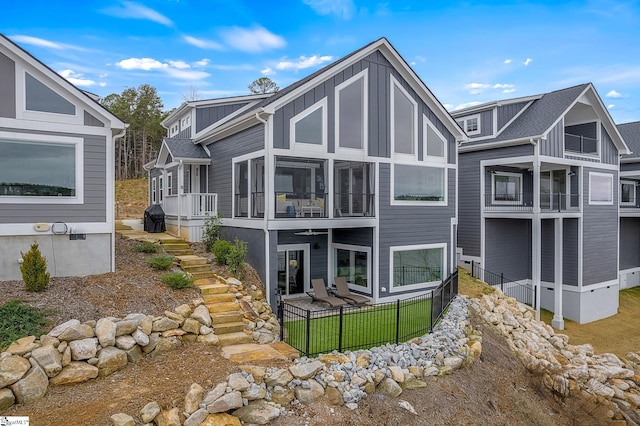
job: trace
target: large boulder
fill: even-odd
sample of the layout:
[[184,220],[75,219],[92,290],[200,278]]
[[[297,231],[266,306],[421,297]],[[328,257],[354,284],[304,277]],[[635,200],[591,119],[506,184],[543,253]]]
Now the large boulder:
[[190,387],[185,397],[184,412],[190,415],[191,414],[198,410],[199,406],[203,399],[204,395],[204,388],[197,383],[193,383]]
[[28,336],[19,339],[12,343],[5,351],[11,354],[16,355],[23,355],[39,347],[39,344],[35,343],[36,337],[34,336]]
[[48,334],[48,336],[53,337],[58,337],[68,328],[72,326],[76,326],[80,324],[79,320],[75,319],[71,319],[71,320],[65,322],[53,328]]
[[104,347],[110,346],[114,346],[115,342],[117,326],[114,322],[107,318],[102,318],[97,321],[95,329],[95,333],[101,346]]
[[157,426],[182,426],[180,412],[179,407],[175,407],[169,410],[164,410],[157,415],[154,420]]
[[113,426],[135,426],[135,420],[130,416],[125,413],[116,413],[109,417]]
[[126,352],[115,347],[107,347],[100,350],[98,354],[98,362],[96,366],[99,370],[99,375],[102,377],[107,376],[127,366],[127,356]]
[[8,388],[2,388],[4,389],[0,389],[0,411],[4,410],[10,407],[15,404],[15,397],[12,391]]
[[193,312],[191,313],[190,317],[196,320],[200,323],[206,326],[211,326],[212,320],[208,308],[204,305],[200,305],[195,308]]
[[296,364],[289,367],[289,372],[296,378],[301,380],[305,380],[314,376],[320,371],[321,371],[325,364],[319,361],[314,361],[308,363],[300,364]]
[[16,382],[24,376],[31,367],[30,361],[20,356],[14,355],[8,355],[6,356],[0,356],[0,388],[3,388]]
[[10,388],[14,395],[17,403],[22,404],[29,404],[38,400],[44,396],[47,390],[49,383],[49,379],[45,373],[35,360],[33,360],[31,369],[24,377],[12,385],[11,384]]
[[68,366],[64,367],[58,375],[50,379],[50,385],[58,385],[78,383],[84,382],[90,379],[97,378],[99,371],[97,367],[90,365],[84,362],[72,361]]
[[67,328],[58,336],[57,336],[60,341],[65,341],[69,342],[74,340],[78,340],[90,338],[94,337],[94,331],[92,327],[86,324],[75,324],[77,325],[72,325]]
[[233,412],[233,415],[237,417],[246,424],[251,424],[266,425],[272,420],[280,416],[280,411],[279,409],[263,400],[252,402],[245,406]]
[[243,405],[241,393],[238,391],[233,391],[222,396],[210,404],[206,406],[207,411],[212,414],[226,412],[232,409],[236,409],[242,407]]
[[90,359],[95,357],[97,352],[98,338],[84,338],[86,339],[74,340],[69,342],[69,346],[71,353],[72,360],[77,361]]
[[55,377],[62,369],[62,354],[53,346],[42,346],[44,347],[37,348],[32,351],[31,358],[35,360],[40,366],[48,377]]
[[324,395],[324,387],[315,380],[313,379],[309,379],[308,382],[309,385],[307,389],[303,386],[299,386],[295,388],[295,395],[298,400],[303,404],[309,404],[315,401]]
[[141,410],[139,414],[141,419],[143,423],[149,423],[155,419],[158,414],[162,411],[160,405],[156,401],[152,401],[144,406]]

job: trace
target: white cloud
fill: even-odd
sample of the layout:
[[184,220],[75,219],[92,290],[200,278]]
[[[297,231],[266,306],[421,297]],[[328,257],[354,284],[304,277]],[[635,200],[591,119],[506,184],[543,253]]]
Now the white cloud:
[[86,51],[85,48],[68,44],[60,43],[47,40],[41,38],[24,35],[15,35],[10,37],[14,42],[42,47],[59,50],[69,50]]
[[276,65],[276,69],[281,70],[299,70],[319,65],[326,62],[330,61],[334,58],[331,56],[320,56],[314,55],[309,57],[301,56],[297,59],[293,61],[284,60],[280,62]]
[[116,66],[126,70],[144,70],[146,71],[154,69],[159,69],[166,68],[169,66],[154,59],[150,58],[129,58],[116,63]]
[[491,88],[491,85],[487,84],[477,83],[470,83],[465,85],[465,89],[468,89],[470,94],[479,94],[483,92],[485,90]]
[[281,37],[272,33],[263,27],[259,26],[255,26],[252,28],[246,28],[234,27],[226,30],[221,34],[226,43],[238,50],[249,53],[258,53],[267,50],[284,47],[286,44],[285,40]]
[[183,40],[192,45],[199,48],[205,49],[222,50],[223,46],[219,43],[215,41],[211,40],[201,39],[186,35],[184,35]]
[[140,3],[128,1],[122,1],[122,7],[112,7],[104,9],[100,12],[116,17],[128,19],[136,19],[152,21],[169,27],[173,26],[173,22],[169,18],[154,10]]
[[442,105],[446,108],[444,109],[450,110],[455,106],[452,104],[445,103],[445,104]]
[[[94,80],[83,78],[82,74],[77,73],[70,69],[66,69],[59,72],[59,74],[72,84],[76,86],[83,87],[89,87],[93,86],[97,84]],[[100,83],[101,85],[105,83]]]
[[187,69],[192,67],[184,61],[176,61],[168,60],[167,62],[171,67],[179,69]]
[[194,66],[203,67],[207,66],[210,62],[210,60],[206,58],[203,58],[202,60],[194,62]]
[[612,109],[616,106],[614,104],[610,104],[608,105],[607,106],[608,109]]
[[162,70],[167,73],[169,76],[180,79],[184,80],[195,81],[204,79],[210,76],[210,74],[203,71],[192,70],[188,70],[172,68],[166,68]]
[[494,84],[493,88],[496,89],[502,89],[502,93],[509,94],[507,93],[512,93],[516,91],[515,86],[512,84]]
[[517,90],[514,88],[510,88],[512,89],[506,89],[502,90],[502,94],[503,93],[507,94],[515,92]]
[[505,59],[504,62],[504,64],[510,64],[512,61],[512,59]]
[[605,96],[608,98],[621,98],[622,96],[623,95],[615,90],[610,90]]
[[459,110],[477,105],[478,105],[481,103],[477,101],[473,101],[471,102],[463,103],[458,105],[453,108],[454,111]]
[[356,9],[353,0],[303,0],[304,4],[312,8],[317,13],[321,15],[334,15],[339,18],[344,19],[350,19],[353,15]]
[[107,83],[105,82],[100,82],[99,85],[101,87],[106,87],[107,85]]
[[262,70],[261,69],[261,74],[266,76],[269,75],[273,75],[275,73],[272,68],[268,67],[267,67]]
[[534,60],[530,58],[528,58],[524,61],[524,65],[527,66]]

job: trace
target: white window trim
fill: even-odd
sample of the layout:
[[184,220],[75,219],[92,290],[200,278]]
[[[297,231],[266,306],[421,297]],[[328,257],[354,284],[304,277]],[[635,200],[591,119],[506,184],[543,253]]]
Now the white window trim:
[[164,178],[163,176],[159,176],[159,181],[158,179],[159,187],[158,185],[159,201],[161,203],[163,203],[164,199],[164,189],[165,191],[164,184]]
[[[462,122],[462,126],[461,126],[467,135],[471,136],[473,135],[477,135],[481,134],[481,115],[479,114],[474,114],[476,115],[467,116],[456,121],[461,122]],[[477,119],[477,123],[478,125],[477,130],[469,132],[467,129],[467,122],[474,119]]]
[[180,119],[180,130],[184,130],[190,127],[191,125],[190,115],[187,115]]
[[[493,204],[500,204],[519,205],[523,203],[523,176],[521,173],[517,173],[500,171],[496,171],[495,173],[491,173],[491,199]],[[506,176],[515,177],[519,178],[519,191],[520,199],[515,201],[503,200],[496,200],[495,185],[495,176]]]
[[75,156],[76,168],[75,173],[76,195],[73,197],[65,197],[43,196],[36,197],[22,196],[0,196],[0,204],[84,204],[84,142],[83,138],[35,134],[4,132],[0,131],[0,139],[4,140],[21,142],[51,143],[60,144],[73,145],[75,149]]
[[156,177],[153,177],[151,181],[151,203],[153,204],[157,204],[157,181]]
[[[294,151],[301,152],[322,153],[326,152],[328,136],[328,116],[327,97],[325,97],[290,119],[290,146]],[[322,109],[322,144],[320,145],[306,143],[296,142],[295,135],[295,126],[297,122],[303,119],[318,109]]]
[[167,176],[166,195],[169,196],[174,195],[173,192],[173,183],[172,178],[173,172],[169,172],[168,171]]
[[394,266],[393,262],[394,252],[407,251],[438,248],[442,249],[443,255],[441,269],[443,278],[445,274],[447,262],[447,243],[439,243],[437,244],[409,245],[403,246],[394,246],[390,247],[389,260],[389,293],[395,293],[416,290],[424,290],[438,285],[442,281],[437,281],[414,284],[406,286],[395,287],[393,281],[393,272]]
[[[613,180],[614,175],[609,173],[589,172],[589,205],[613,205],[614,194],[613,185]],[[610,180],[610,187],[611,201],[592,201],[592,176],[605,177]]]
[[[392,205],[415,206],[448,206],[448,172],[449,168],[442,164],[414,163],[391,163],[391,175],[390,188],[391,192],[390,203]],[[444,176],[444,201],[429,201],[407,200],[395,200],[395,166],[405,166],[428,167],[442,169]]]
[[[84,109],[80,107],[77,103],[68,99],[68,94],[61,92],[58,87],[48,82],[45,83],[48,79],[36,72],[16,66],[16,86],[18,93],[16,97],[16,111],[18,119],[25,119],[58,123],[84,125]],[[26,75],[27,71],[32,76],[44,84],[50,89],[75,106],[75,114],[61,114],[49,112],[26,110]]]
[[[443,163],[447,164],[448,148],[448,143],[447,139],[435,126],[428,118],[427,116],[423,114],[423,157],[424,161],[433,162]],[[428,140],[427,135],[428,133],[427,128],[430,128],[436,135],[442,139],[443,143],[443,156],[427,156]]]
[[[359,153],[367,150],[368,144],[368,68],[367,68],[335,87],[335,152],[348,154],[351,153]],[[345,88],[356,82],[356,81],[363,78],[363,108],[362,137],[362,148],[352,148],[340,146],[339,130],[340,116],[340,92]]]
[[[390,128],[391,150],[393,158],[399,159],[416,160],[418,157],[418,111],[418,104],[409,93],[405,90],[397,79],[391,75],[390,98]],[[413,154],[396,153],[395,148],[395,122],[394,118],[395,112],[395,93],[394,88],[396,87],[403,93],[413,106]]]
[[[366,293],[371,294],[372,288],[372,284],[371,280],[372,276],[371,265],[371,248],[366,246],[361,246],[338,243],[331,243],[332,251],[335,251],[335,249],[339,249],[351,251],[356,251],[365,252],[367,256],[367,286],[365,287],[353,284],[348,282],[348,287],[351,289],[361,291],[366,291]],[[333,272],[332,283],[335,276],[337,276],[337,272],[334,268]],[[333,254],[334,260],[333,268],[337,267],[335,266],[336,258],[335,253]]]
[[[620,200],[620,205],[634,206],[636,202],[636,181],[622,180],[620,182],[620,194],[619,192]],[[631,185],[633,189],[632,194],[632,200],[627,202],[623,202],[622,199],[622,192],[623,194],[622,187],[624,185]]]

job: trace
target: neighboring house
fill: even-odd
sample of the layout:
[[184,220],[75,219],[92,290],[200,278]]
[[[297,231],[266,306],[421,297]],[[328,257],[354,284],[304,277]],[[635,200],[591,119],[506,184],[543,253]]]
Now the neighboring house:
[[72,276],[105,273],[115,270],[114,237],[114,140],[124,134],[125,124],[97,103],[95,98],[80,90],[4,36],[0,35],[0,280],[15,280],[21,278],[20,268],[21,252],[27,252],[34,241],[38,241],[41,252],[47,258],[48,270],[52,276]]
[[274,305],[278,291],[285,297],[304,295],[310,288],[310,279],[323,277],[330,286],[335,276],[346,276],[351,290],[378,301],[396,299],[434,288],[455,269],[457,143],[465,139],[460,127],[384,37],[274,94],[251,96],[185,103],[163,122],[169,130],[156,163],[149,165],[151,202],[160,203],[167,213],[167,228],[197,241],[201,231],[190,229],[193,222],[198,228],[207,214],[223,213],[223,236],[248,242],[248,261],[256,268],[266,286],[270,302]]
[[638,190],[640,183],[640,122],[623,123],[617,126],[620,133],[632,152],[621,157],[620,164],[620,240],[620,288],[623,289],[640,285],[640,194]]
[[544,94],[483,104],[455,112],[454,117],[471,138],[459,147],[459,215],[458,246],[460,259],[479,261],[482,268],[537,289],[538,306],[555,312],[553,326],[563,328],[563,316],[583,324],[616,314],[618,309],[618,184],[619,156],[630,152],[592,84],[585,84]]

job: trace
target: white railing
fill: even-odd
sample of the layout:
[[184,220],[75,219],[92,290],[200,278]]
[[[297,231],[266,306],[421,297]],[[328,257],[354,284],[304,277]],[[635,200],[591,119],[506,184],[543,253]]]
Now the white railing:
[[187,194],[165,196],[161,205],[166,215],[171,216],[180,216],[187,219],[200,218],[217,215],[217,194],[213,193],[191,193]]

